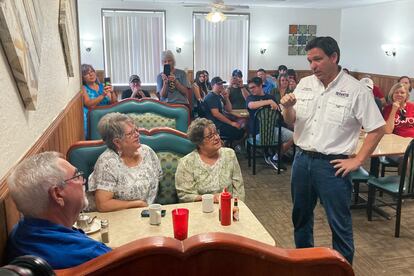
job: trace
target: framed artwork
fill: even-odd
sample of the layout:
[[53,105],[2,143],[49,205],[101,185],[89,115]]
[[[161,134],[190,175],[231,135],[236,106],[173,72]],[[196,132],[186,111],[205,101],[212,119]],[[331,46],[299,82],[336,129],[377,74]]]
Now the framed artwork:
[[38,81],[38,75],[40,64],[42,36],[41,31],[43,27],[40,11],[40,2],[35,0],[34,1],[26,0],[0,0],[0,40],[15,80],[17,88],[24,105],[27,110],[35,110],[37,103]]
[[306,55],[305,47],[307,43],[316,37],[317,26],[315,25],[289,25],[288,51],[288,55]]
[[67,73],[68,77],[74,77],[73,60],[74,54],[76,50],[76,21],[75,6],[74,8],[75,1],[71,0],[60,0],[59,11],[59,30],[62,46]]

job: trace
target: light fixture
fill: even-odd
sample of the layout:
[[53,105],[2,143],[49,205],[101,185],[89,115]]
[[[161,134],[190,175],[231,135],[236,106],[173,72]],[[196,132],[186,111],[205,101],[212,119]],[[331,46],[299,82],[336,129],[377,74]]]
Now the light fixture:
[[384,44],[382,45],[381,46],[381,47],[384,52],[386,56],[391,56],[395,57],[396,55],[396,46],[394,45],[388,44]]
[[177,52],[179,54],[181,53],[183,45],[184,45],[184,41],[182,37],[179,36],[175,38],[176,53]]
[[263,55],[266,51],[268,49],[264,48],[261,48],[260,50],[260,54],[262,54]]
[[210,22],[215,23],[221,22],[226,20],[226,16],[221,12],[216,10],[213,10],[205,16],[206,20]]

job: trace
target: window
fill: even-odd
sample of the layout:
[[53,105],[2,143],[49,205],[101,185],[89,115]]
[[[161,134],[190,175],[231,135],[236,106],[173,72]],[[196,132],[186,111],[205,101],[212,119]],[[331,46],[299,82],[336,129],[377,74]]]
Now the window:
[[239,69],[243,72],[244,80],[247,81],[248,71],[248,53],[249,31],[249,14],[226,14],[227,20],[217,23],[211,23],[205,19],[206,13],[193,13],[193,19],[194,49],[194,72],[205,69],[209,72],[211,78],[215,76],[219,76],[225,79],[231,75],[232,70]]
[[105,71],[106,75],[110,76],[113,84],[127,84],[130,74],[136,74],[140,76],[142,83],[148,84],[152,84],[156,83],[156,77],[160,70],[161,63],[160,58],[160,54],[165,48],[165,11],[145,11],[107,10],[102,10]]

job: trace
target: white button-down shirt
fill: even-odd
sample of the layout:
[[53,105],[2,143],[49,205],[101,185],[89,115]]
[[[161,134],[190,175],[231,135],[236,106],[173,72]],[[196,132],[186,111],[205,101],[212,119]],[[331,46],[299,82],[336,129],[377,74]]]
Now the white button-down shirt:
[[361,125],[367,133],[386,124],[374,100],[373,94],[357,80],[351,76],[341,71],[335,79],[325,88],[322,82],[314,75],[302,78],[294,92],[297,102],[294,106],[296,113],[296,120],[294,126],[294,140],[296,145],[305,150],[319,152],[325,154],[343,154],[348,155],[353,154],[356,148]]

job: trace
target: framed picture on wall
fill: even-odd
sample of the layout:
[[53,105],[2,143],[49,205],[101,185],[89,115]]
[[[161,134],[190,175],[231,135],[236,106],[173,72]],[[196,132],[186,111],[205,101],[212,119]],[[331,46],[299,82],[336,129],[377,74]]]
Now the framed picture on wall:
[[74,7],[75,1],[69,0],[60,0],[59,11],[59,30],[65,62],[68,77],[74,77],[73,60],[74,54],[76,47],[76,24],[75,5]]
[[0,39],[7,59],[14,77],[18,91],[24,105],[27,110],[36,110],[38,86],[38,75],[40,64],[42,35],[41,34],[42,22],[39,15],[40,9],[38,1],[20,0],[0,0]]

